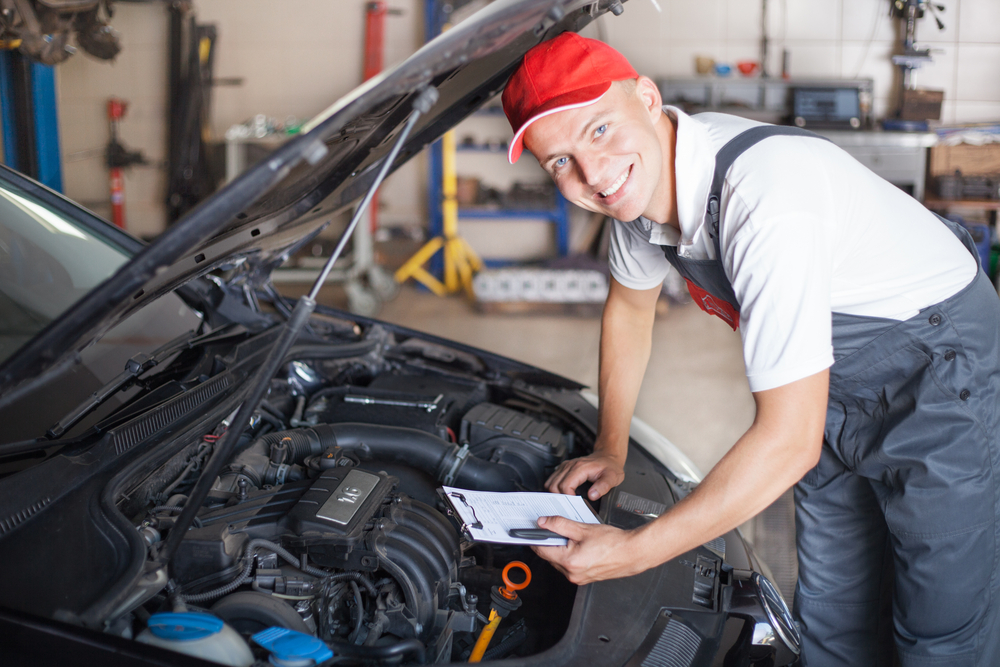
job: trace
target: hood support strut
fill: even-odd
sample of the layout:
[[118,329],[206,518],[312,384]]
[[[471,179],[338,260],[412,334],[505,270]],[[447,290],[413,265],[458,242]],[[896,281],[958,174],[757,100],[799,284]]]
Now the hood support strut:
[[417,96],[413,104],[413,110],[365,196],[331,256],[326,263],[308,295],[300,298],[264,362],[251,382],[252,387],[229,428],[216,444],[215,451],[201,474],[170,533],[159,559],[172,568],[172,558],[208,494],[215,479],[232,454],[244,428],[249,422],[268,388],[270,379],[277,373],[288,350],[297,338],[316,306],[315,299],[331,270],[401,149],[420,116],[429,111],[439,95],[434,87],[426,87]]

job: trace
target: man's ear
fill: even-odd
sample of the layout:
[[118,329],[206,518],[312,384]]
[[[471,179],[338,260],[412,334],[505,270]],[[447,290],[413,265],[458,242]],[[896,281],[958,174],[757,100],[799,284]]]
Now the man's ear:
[[639,76],[636,80],[636,93],[654,122],[657,120],[662,112],[662,97],[658,88],[653,80],[645,76]]

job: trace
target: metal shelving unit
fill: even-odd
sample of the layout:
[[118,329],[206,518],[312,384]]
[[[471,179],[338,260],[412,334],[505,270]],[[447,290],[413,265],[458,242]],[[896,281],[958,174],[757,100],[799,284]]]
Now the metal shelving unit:
[[[509,219],[536,220],[556,225],[557,250],[561,257],[569,254],[569,230],[567,201],[557,192],[552,206],[545,208],[460,208],[458,212],[459,219],[474,220],[505,220]],[[444,202],[443,183],[443,156],[442,143],[440,139],[429,146],[429,183],[428,187],[429,239],[444,235],[444,218],[442,208]],[[425,33],[428,39],[440,33],[448,18],[451,6],[441,0],[424,0]],[[476,152],[506,154],[506,147],[476,146],[457,144],[456,152]],[[438,253],[429,260],[428,267],[432,275],[440,279],[444,273],[442,256]],[[488,266],[510,265],[508,261],[483,258],[484,263]],[[496,107],[487,107],[476,114],[502,114],[502,110]]]
[[[495,208],[473,208],[465,207],[459,209],[459,218],[479,220],[530,219],[549,222],[556,225],[557,247],[560,256],[567,256],[569,251],[569,230],[567,202],[557,190],[555,194],[555,200],[551,207],[543,208],[528,207],[524,208],[515,207]],[[498,148],[491,146],[460,144],[456,147],[458,152],[469,152],[490,153],[506,155],[506,146]],[[503,263],[485,259],[487,265]]]
[[[556,225],[556,242],[559,256],[567,256],[569,252],[569,227],[568,204],[557,190],[552,207],[540,208],[531,207],[521,208],[517,207],[495,208],[463,207],[458,210],[459,219],[474,220],[536,220]],[[443,217],[441,209],[443,198],[441,182],[442,166],[442,153],[439,141],[432,146],[430,157],[431,167],[430,183],[428,190],[430,218],[429,232],[431,237],[443,234]],[[483,145],[458,144],[456,152],[492,153],[506,156],[506,146],[499,148]],[[484,258],[486,266],[501,266],[510,264],[510,261]],[[441,269],[432,263],[432,272],[439,276]]]

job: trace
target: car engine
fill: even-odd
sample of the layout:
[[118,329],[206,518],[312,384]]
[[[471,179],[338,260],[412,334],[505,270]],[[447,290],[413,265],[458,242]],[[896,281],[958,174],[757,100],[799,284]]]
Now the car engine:
[[[208,499],[172,560],[174,588],[146,603],[144,614],[172,609],[205,611],[221,619],[246,638],[269,627],[281,627],[319,637],[341,655],[369,662],[409,660],[432,662],[465,661],[491,607],[491,590],[501,584],[501,571],[508,562],[521,560],[536,571],[534,584],[522,592],[525,604],[504,621],[486,659],[538,652],[556,643],[566,628],[576,588],[527,548],[470,543],[438,490],[441,485],[489,491],[540,491],[552,470],[574,450],[574,433],[567,424],[496,396],[495,388],[470,375],[416,372],[405,365],[373,374],[353,367],[346,383],[330,383],[320,363],[293,361],[284,377],[273,380],[270,391],[234,456],[215,481]],[[132,506],[152,556],[167,535],[215,441],[228,425],[224,423],[178,453],[136,493]]]

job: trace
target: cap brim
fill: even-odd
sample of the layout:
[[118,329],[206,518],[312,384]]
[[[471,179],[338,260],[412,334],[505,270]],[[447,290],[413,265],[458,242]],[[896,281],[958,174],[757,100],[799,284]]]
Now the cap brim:
[[508,151],[508,162],[512,164],[516,163],[523,151],[523,136],[528,127],[536,121],[544,117],[563,111],[586,107],[597,103],[611,87],[611,81],[580,89],[554,99],[541,107],[536,113],[519,127],[510,144]]

